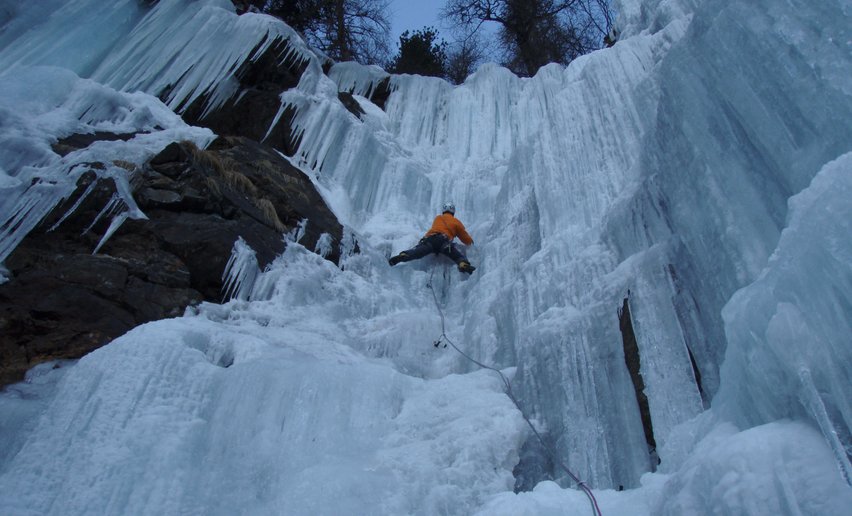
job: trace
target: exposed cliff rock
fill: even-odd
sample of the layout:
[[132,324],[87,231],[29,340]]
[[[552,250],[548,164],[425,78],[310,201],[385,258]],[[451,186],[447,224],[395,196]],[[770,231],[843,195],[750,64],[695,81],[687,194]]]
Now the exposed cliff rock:
[[387,102],[392,92],[390,81],[390,77],[387,77],[378,84],[377,84],[375,88],[368,92],[367,97],[375,104],[379,107],[384,110]]
[[[247,61],[233,74],[234,90],[230,98],[220,105],[215,103],[210,94],[200,96],[192,104],[179,108],[182,118],[190,124],[208,128],[221,136],[244,136],[279,150],[288,156],[296,155],[298,141],[292,123],[296,113],[294,106],[282,105],[281,94],[287,90],[296,87],[308,64],[291,54],[288,41],[278,38],[257,59]],[[389,75],[367,91],[364,96],[383,110],[392,92]],[[339,91],[338,98],[344,107],[360,119],[364,112],[350,91]],[[327,60],[322,68],[327,74],[332,62]],[[166,98],[169,92],[161,92],[161,97]]]
[[221,136],[242,136],[271,146],[291,156],[295,153],[294,140],[291,124],[294,112],[290,107],[279,116],[281,105],[280,93],[296,86],[308,63],[288,56],[288,41],[280,39],[271,44],[256,60],[249,60],[233,74],[238,89],[231,98],[213,110],[208,110],[211,100],[209,96],[203,95],[183,110],[182,117],[190,124],[209,128]]
[[[6,260],[12,279],[0,287],[0,385],[20,380],[27,369],[48,359],[80,357],[136,326],[149,321],[181,315],[186,306],[205,300],[221,301],[222,275],[235,240],[240,236],[255,249],[261,268],[284,249],[283,235],[305,218],[309,220],[302,243],[312,249],[323,232],[332,235],[334,251],[327,258],[338,261],[342,228],[307,178],[276,152],[244,137],[217,139],[207,150],[199,150],[189,143],[172,143],[133,176],[134,197],[148,220],[127,220],[96,254],[92,254],[110,222],[104,217],[98,220],[98,215],[116,192],[116,184],[89,171],[78,180],[76,194],[55,209]],[[56,144],[65,149],[90,143],[91,138],[73,137]],[[61,219],[94,181],[93,189],[68,218]]]

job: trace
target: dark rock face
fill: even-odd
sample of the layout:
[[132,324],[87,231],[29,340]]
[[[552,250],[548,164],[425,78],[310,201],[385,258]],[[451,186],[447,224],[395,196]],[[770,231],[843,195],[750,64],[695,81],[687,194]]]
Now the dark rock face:
[[390,81],[390,77],[387,77],[378,84],[376,86],[373,90],[368,93],[367,97],[377,106],[384,110],[387,102],[392,92]]
[[[242,237],[256,252],[261,268],[285,249],[283,235],[306,217],[309,221],[301,243],[312,249],[323,232],[331,235],[336,248],[342,237],[342,228],[307,178],[276,152],[245,138],[220,138],[204,152],[187,143],[173,143],[152,159],[145,169],[134,173],[134,198],[149,220],[127,220],[96,255],[92,253],[110,222],[104,218],[86,231],[117,189],[111,179],[100,179],[91,171],[79,178],[75,195],[54,210],[5,261],[12,278],[0,287],[0,386],[20,380],[27,369],[48,359],[80,357],[142,323],[181,315],[186,307],[204,300],[221,302],[222,276],[235,239]],[[93,181],[95,186],[76,211],[50,232]],[[337,262],[340,253],[337,249],[328,258]]]
[[658,464],[656,445],[648,399],[645,393],[645,384],[641,373],[640,356],[638,345],[633,328],[629,305],[629,290],[628,297],[624,298],[622,307],[618,309],[619,326],[622,334],[625,362],[633,383],[650,457],[651,457],[651,470],[655,471]]
[[340,91],[342,92],[338,92],[338,98],[345,108],[358,118],[360,120],[365,113],[365,112],[357,101],[351,93]]
[[89,134],[75,134],[60,140],[52,145],[52,150],[59,155],[64,157],[71,152],[88,146],[97,141],[113,141],[120,140],[127,141],[136,136],[136,133],[127,133],[121,134],[105,132],[97,132]]
[[209,99],[205,94],[183,110],[182,117],[190,124],[209,128],[219,135],[228,136],[243,136],[279,149],[289,156],[294,155],[296,150],[291,124],[294,116],[294,110],[288,107],[270,130],[281,108],[280,93],[296,86],[308,63],[287,57],[288,45],[287,40],[279,39],[271,44],[257,60],[249,60],[235,72],[234,76],[239,84],[239,92],[215,110],[207,111]]
[[[238,84],[236,93],[228,100],[214,109],[209,109],[209,96],[203,95],[190,105],[180,107],[183,119],[193,125],[206,127],[223,136],[243,136],[280,150],[287,156],[294,156],[299,144],[292,125],[296,113],[293,106],[281,106],[281,93],[296,86],[308,65],[307,61],[300,61],[288,55],[289,48],[287,40],[277,39],[254,61],[248,60],[233,75]],[[390,77],[386,77],[367,92],[366,97],[383,110],[392,91]],[[343,106],[361,120],[364,111],[350,92],[339,92],[338,98]],[[165,97],[167,92],[163,92],[160,97]]]

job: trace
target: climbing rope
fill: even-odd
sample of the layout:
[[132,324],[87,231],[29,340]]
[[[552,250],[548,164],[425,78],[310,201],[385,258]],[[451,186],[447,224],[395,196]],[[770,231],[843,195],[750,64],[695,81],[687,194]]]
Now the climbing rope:
[[602,516],[601,512],[595,497],[588,485],[567,468],[558,458],[554,449],[546,443],[541,435],[524,412],[512,390],[511,383],[501,371],[476,360],[460,349],[446,334],[446,321],[437,296],[432,284],[435,268],[433,267],[427,286],[431,292],[441,320],[441,334],[435,342],[436,347],[443,341],[450,345],[458,353],[471,362],[482,368],[496,372],[504,382],[505,392],[519,411],[526,422],[550,457],[585,493],[589,499],[596,516]]

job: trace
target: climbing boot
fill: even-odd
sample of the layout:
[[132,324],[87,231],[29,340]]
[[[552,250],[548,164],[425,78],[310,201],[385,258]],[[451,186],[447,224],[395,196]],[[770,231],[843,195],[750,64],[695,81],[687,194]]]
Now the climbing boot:
[[459,271],[464,273],[471,274],[475,271],[476,268],[469,263],[470,262],[463,261],[458,264],[458,269]]
[[404,261],[407,261],[408,255],[404,252],[401,253],[389,259],[389,265],[392,266]]

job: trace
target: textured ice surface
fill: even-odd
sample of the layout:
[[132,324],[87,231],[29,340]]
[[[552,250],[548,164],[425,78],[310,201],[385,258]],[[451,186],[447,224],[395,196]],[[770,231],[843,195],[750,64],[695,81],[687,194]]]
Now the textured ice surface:
[[[781,421],[740,431],[731,425],[719,425],[690,451],[690,458],[680,469],[669,474],[649,473],[641,477],[641,488],[624,491],[602,490],[596,493],[602,514],[632,516],[730,514],[755,516],[781,514],[845,514],[852,503],[852,492],[839,476],[819,433],[805,424]],[[541,482],[531,493],[502,493],[493,497],[476,513],[481,515],[530,516],[583,516],[593,513],[587,499],[578,491],[561,489],[553,482]]]
[[[0,144],[4,150],[0,154],[0,262],[6,258],[28,232],[62,200],[72,194],[81,175],[91,171],[101,178],[114,181],[117,194],[114,206],[119,217],[144,218],[130,194],[129,182],[133,167],[138,167],[172,141],[189,140],[204,148],[214,136],[209,130],[189,126],[157,99],[147,94],[121,92],[87,79],[81,79],[68,69],[39,66],[19,69],[2,76],[0,85]],[[102,132],[127,135],[130,140],[101,141],[61,157],[50,148],[58,139],[76,134],[88,134]]]
[[[425,284],[433,280],[452,338],[476,358],[498,367],[518,367],[513,384],[523,406],[569,467],[596,489],[604,514],[839,514],[850,505],[850,307],[849,190],[852,117],[849,1],[621,0],[621,39],[615,46],[522,79],[495,65],[486,65],[457,88],[437,78],[396,76],[384,112],[364,97],[385,76],[376,69],[338,63],[326,77],[319,59],[311,59],[298,87],[283,94],[281,107],[294,106],[301,145],[291,160],[312,178],[351,235],[357,235],[361,254],[343,253],[342,271],[295,244],[263,274],[239,245],[230,274],[243,298],[224,306],[205,305],[183,319],[148,324],[83,359],[59,381],[54,401],[28,408],[29,433],[4,436],[20,450],[0,464],[0,507],[15,513],[255,513],[590,514],[589,501],[557,474],[529,493],[511,494],[512,473],[528,434],[492,373],[482,372],[451,351],[432,347],[441,323]],[[184,76],[169,104],[173,109],[209,88],[219,101],[231,91],[228,76],[268,34],[291,34],[265,16],[236,17],[224,1],[162,1],[148,11],[115,4],[138,21],[126,36],[85,43],[112,50],[102,60],[68,65],[118,89],[155,89]],[[384,258],[415,243],[447,199],[478,244],[467,251],[478,270],[464,278],[439,257],[388,268]],[[660,463],[649,454],[631,381],[625,367],[616,311],[628,291]],[[0,50],[0,63],[39,63],[58,42],[53,17],[43,31],[21,36],[20,45]],[[9,124],[33,164],[55,162],[42,134],[63,135],[52,119],[25,134]],[[353,91],[366,112],[359,120],[337,101],[337,89]],[[14,189],[22,169],[3,151],[4,184]],[[528,458],[521,468],[548,470],[547,460]],[[26,120],[26,107],[7,106],[8,116]],[[211,27],[221,33],[222,44],[210,48]],[[77,0],[66,5],[93,9],[94,2]],[[198,28],[185,34],[171,22]]]
[[852,383],[852,347],[852,265],[852,161],[852,154],[847,154],[825,166],[808,188],[791,198],[789,222],[767,267],[754,283],[736,293],[723,311],[729,345],[722,373],[726,380],[717,398],[719,409],[741,425],[752,425],[784,418],[809,419],[816,424],[833,450],[846,481],[852,484],[852,433],[852,409],[849,394]]
[[[371,311],[384,314],[389,325],[399,309],[411,306],[380,284],[368,289],[365,276],[344,271],[293,243],[272,267],[277,277],[275,294],[266,302],[205,305],[188,317],[144,325],[80,360],[64,377],[37,427],[25,425],[29,438],[19,448],[0,481],[0,505],[6,514],[174,514],[178,513],[217,514],[427,514],[471,512],[487,495],[511,488],[516,451],[524,435],[524,424],[493,374],[450,375],[429,381],[419,378],[445,350],[434,350],[425,335],[412,339],[398,334],[390,351],[357,347],[374,333],[394,330],[351,323]],[[407,375],[397,371],[387,354],[401,355],[403,350],[416,356]],[[16,391],[1,396],[4,409]]]

